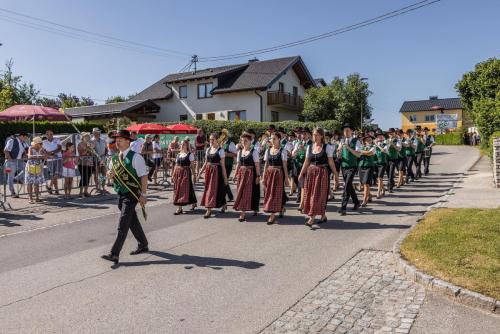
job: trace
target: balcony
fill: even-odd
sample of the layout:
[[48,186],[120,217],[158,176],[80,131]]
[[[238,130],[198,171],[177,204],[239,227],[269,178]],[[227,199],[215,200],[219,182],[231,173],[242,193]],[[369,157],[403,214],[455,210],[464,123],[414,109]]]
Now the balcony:
[[272,106],[277,106],[282,107],[288,109],[302,111],[303,107],[303,101],[302,97],[288,93],[283,92],[279,91],[268,91],[267,96],[267,105]]

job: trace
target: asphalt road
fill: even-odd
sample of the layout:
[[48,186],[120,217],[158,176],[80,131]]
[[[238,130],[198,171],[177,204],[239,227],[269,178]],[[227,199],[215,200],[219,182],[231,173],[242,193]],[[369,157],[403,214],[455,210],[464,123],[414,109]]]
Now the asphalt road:
[[7,236],[0,239],[0,325],[2,333],[47,332],[230,333],[254,333],[262,329],[309,291],[320,281],[362,249],[390,249],[402,231],[414,224],[416,218],[438,199],[477,158],[477,150],[466,147],[438,147],[432,158],[431,175],[408,186],[358,212],[349,212],[344,218],[338,215],[339,196],[329,204],[329,222],[318,229],[310,230],[303,225],[305,219],[297,213],[293,204],[289,204],[287,215],[278,225],[267,226],[263,215],[242,223],[237,222],[237,213],[229,212],[208,220],[202,218],[203,210],[179,216],[171,215],[175,209],[170,203],[160,204],[149,209],[149,221],[144,227],[150,241],[151,253],[133,257],[127,254],[136,244],[130,236],[123,251],[119,267],[112,267],[98,256],[108,251],[116,232],[117,215],[112,213],[96,218],[77,220],[69,213],[66,222],[53,227]]

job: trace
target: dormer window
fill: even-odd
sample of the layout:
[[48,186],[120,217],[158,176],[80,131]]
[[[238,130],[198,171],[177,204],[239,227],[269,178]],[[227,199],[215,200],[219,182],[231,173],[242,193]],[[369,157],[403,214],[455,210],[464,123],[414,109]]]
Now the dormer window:
[[201,83],[203,84],[198,84],[198,99],[209,98],[213,97],[212,96],[211,92],[213,88],[213,83]]

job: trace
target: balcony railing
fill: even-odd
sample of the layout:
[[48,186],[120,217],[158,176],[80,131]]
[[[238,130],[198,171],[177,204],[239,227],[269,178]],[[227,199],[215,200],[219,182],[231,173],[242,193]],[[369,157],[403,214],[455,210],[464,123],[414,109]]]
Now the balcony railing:
[[303,108],[303,100],[300,96],[289,93],[278,91],[268,91],[267,98],[267,104],[270,105],[279,105],[279,106],[291,109],[302,110]]

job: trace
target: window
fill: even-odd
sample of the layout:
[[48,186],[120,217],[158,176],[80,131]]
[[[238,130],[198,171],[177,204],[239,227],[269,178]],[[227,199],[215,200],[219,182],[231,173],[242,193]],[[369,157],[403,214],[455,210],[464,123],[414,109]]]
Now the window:
[[279,112],[275,111],[271,111],[271,122],[278,122],[279,120]]
[[181,115],[179,117],[180,121],[187,121],[188,117],[186,114]]
[[417,120],[417,116],[415,115],[409,115],[409,118],[410,122],[416,122]]
[[246,120],[246,111],[230,111],[228,114],[228,120],[233,121],[242,121]]
[[279,89],[278,87],[279,92],[284,92],[285,90],[284,83],[280,82],[279,83]]
[[293,96],[298,96],[298,89],[295,85],[293,88]]
[[435,115],[426,115],[425,117],[425,121],[428,122],[435,122]]
[[212,92],[213,87],[213,83],[204,83],[202,84],[198,84],[198,99],[208,98],[212,97],[211,90]]
[[208,113],[207,115],[207,119],[210,120],[215,120],[215,113]]
[[203,119],[203,115],[201,114],[196,114],[196,120],[202,120]]
[[187,98],[187,86],[180,86],[179,89],[179,96],[181,99],[186,98]]

